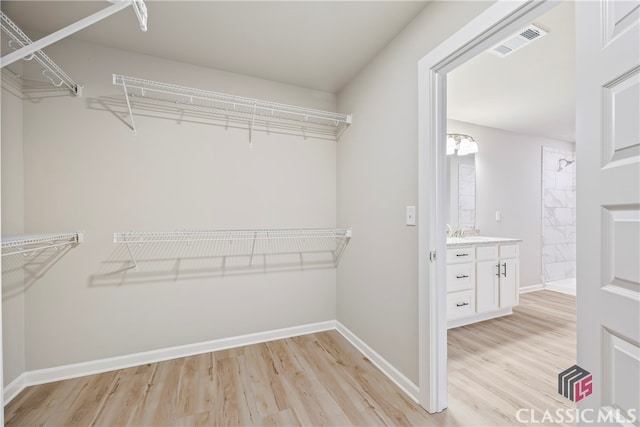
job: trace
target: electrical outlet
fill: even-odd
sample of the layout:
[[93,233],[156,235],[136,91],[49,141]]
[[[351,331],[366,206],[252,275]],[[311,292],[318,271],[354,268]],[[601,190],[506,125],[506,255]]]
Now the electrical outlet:
[[415,226],[416,224],[416,207],[414,206],[407,206],[406,209],[406,225],[409,226]]
[[502,221],[502,215],[501,211],[496,211],[495,214],[495,218],[496,222],[498,222]]

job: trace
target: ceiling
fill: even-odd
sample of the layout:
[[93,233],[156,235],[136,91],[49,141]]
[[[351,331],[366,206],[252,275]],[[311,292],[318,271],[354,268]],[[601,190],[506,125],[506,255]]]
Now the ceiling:
[[[337,93],[427,5],[427,1],[168,1],[145,0],[149,13],[148,32],[140,31],[133,9],[127,8],[70,36],[76,39],[187,63],[333,93]],[[567,141],[574,141],[575,57],[573,14],[573,1],[561,4],[534,22],[550,33],[504,59],[484,52],[450,73],[448,77],[448,117],[476,124]],[[48,34],[108,6],[108,1],[15,1],[1,0],[2,10],[24,30],[41,34]]]
[[[329,92],[336,93],[347,83],[415,17],[427,5],[426,1],[170,1],[146,0],[148,12],[148,33],[141,32],[133,8],[127,8],[71,36],[73,38],[177,61]],[[110,5],[107,1],[1,1],[3,11],[24,30],[46,35]]]
[[504,58],[499,57],[487,52],[481,54],[449,73],[447,79],[448,118],[525,134],[541,136],[571,142],[575,142],[575,55],[573,2],[564,2],[533,22],[548,31],[547,35]]

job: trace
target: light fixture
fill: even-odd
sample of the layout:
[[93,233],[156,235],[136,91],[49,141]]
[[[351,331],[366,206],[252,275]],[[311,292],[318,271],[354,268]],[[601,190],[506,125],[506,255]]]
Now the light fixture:
[[458,156],[461,156],[478,152],[478,146],[474,139],[471,136],[462,134],[447,134],[446,155],[452,155],[457,153]]

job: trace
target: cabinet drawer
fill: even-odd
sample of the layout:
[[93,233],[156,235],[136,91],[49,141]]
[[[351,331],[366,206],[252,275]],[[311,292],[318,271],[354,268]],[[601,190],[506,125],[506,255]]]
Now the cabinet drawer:
[[475,308],[474,293],[472,289],[467,291],[453,292],[447,294],[447,319],[450,320],[456,319],[473,315],[475,312]]
[[464,263],[460,264],[447,265],[447,291],[449,292],[474,289],[475,280],[475,269],[473,263]]
[[517,258],[518,256],[518,249],[519,245],[500,245],[499,254],[500,258]]
[[470,262],[475,259],[474,254],[474,247],[466,247],[462,248],[448,249],[447,252],[447,263],[449,264],[466,262]]
[[476,259],[479,261],[489,260],[493,260],[498,258],[498,247],[496,244],[491,246],[480,246],[476,248]]

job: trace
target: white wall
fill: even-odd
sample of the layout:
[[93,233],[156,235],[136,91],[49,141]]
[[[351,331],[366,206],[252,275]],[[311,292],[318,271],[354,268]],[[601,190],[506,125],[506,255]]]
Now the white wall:
[[405,227],[405,206],[418,204],[418,161],[418,88],[417,63],[424,55],[489,6],[491,2],[433,2],[356,77],[339,95],[339,110],[353,112],[353,123],[338,143],[338,225],[353,227],[354,236],[337,272],[337,319],[358,336],[414,383],[418,382],[418,253],[417,227]]
[[[470,134],[479,145],[479,151],[475,154],[476,168],[476,225],[482,235],[489,236],[518,238],[523,240],[520,246],[520,287],[542,284],[542,209],[541,205],[542,183],[542,146],[574,151],[574,144],[562,141],[511,132],[448,119],[448,132]],[[502,214],[502,221],[495,221],[495,212],[499,210]]]
[[[22,87],[21,80],[15,77],[8,70],[2,69],[1,118],[1,165],[2,223],[1,228],[2,236],[9,236],[24,233],[23,165],[23,114]],[[25,303],[23,265],[22,255],[2,257],[2,325],[4,382],[7,384],[19,376],[25,369]]]
[[66,39],[48,48],[48,52],[72,77],[85,85],[84,98],[50,95],[24,102],[25,231],[41,232],[85,230],[86,242],[70,251],[26,291],[26,370],[31,370],[335,319],[335,268],[265,273],[261,270],[230,275],[216,270],[188,280],[179,271],[119,271],[126,263],[109,264],[117,250],[112,241],[114,232],[275,227],[334,227],[336,222],[336,143],[274,134],[254,133],[253,148],[248,145],[248,131],[190,122],[184,118],[159,119],[148,113],[135,116],[139,135],[132,135],[124,109],[122,88],[110,84],[114,73],[328,110],[336,110],[335,95],[183,64]]

